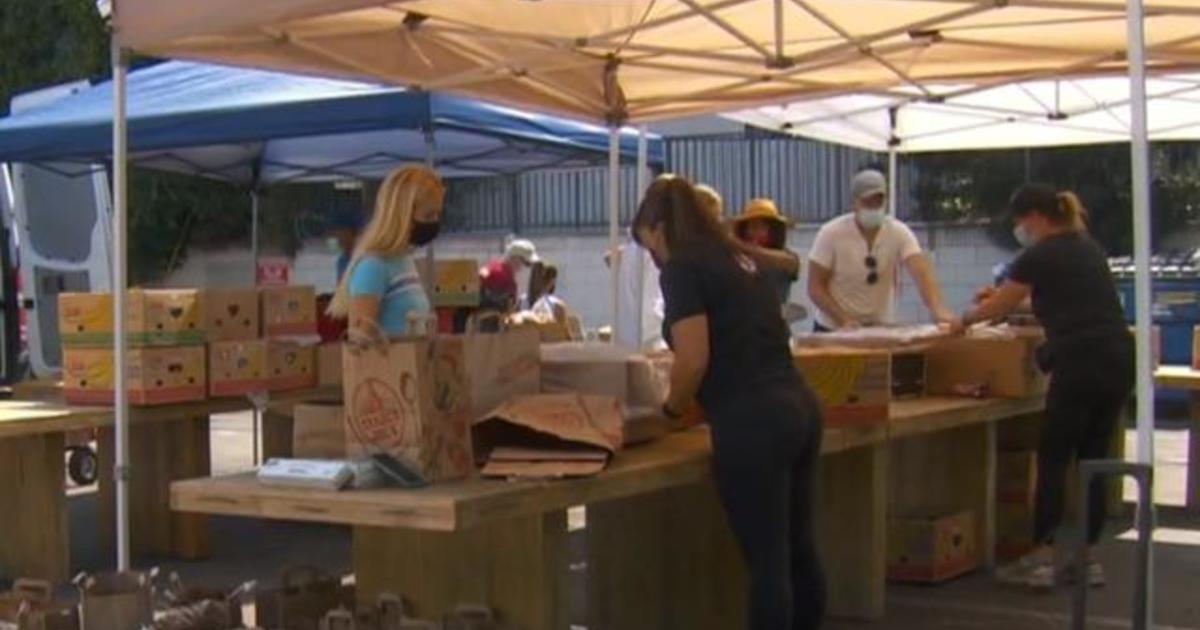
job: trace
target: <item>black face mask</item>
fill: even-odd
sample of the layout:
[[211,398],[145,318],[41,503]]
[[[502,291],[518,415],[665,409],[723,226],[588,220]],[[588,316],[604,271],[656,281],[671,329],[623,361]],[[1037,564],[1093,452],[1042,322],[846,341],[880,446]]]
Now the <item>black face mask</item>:
[[411,231],[410,238],[411,243],[417,246],[423,246],[434,240],[438,235],[440,231],[440,221],[430,222],[423,222],[414,220]]

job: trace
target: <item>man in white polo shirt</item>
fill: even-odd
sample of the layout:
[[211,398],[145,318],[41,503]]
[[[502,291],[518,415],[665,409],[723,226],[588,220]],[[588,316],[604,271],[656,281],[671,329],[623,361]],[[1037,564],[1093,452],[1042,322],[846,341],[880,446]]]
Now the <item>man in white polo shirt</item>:
[[894,323],[895,292],[899,282],[898,268],[903,264],[914,281],[934,321],[948,323],[954,321],[954,313],[945,306],[934,272],[912,231],[903,223],[885,213],[887,184],[883,175],[874,169],[857,173],[852,181],[851,190],[854,207],[851,212],[829,221],[818,232],[809,255],[810,265],[808,288],[810,298],[817,308],[816,331],[826,331]]

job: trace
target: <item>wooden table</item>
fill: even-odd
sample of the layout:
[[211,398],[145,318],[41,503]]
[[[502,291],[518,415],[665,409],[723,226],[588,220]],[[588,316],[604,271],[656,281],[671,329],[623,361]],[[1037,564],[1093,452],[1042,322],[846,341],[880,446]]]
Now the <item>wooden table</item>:
[[[559,630],[568,626],[566,508],[587,505],[589,628],[623,630],[692,628],[726,630],[744,625],[744,575],[736,544],[728,530],[711,481],[708,430],[699,427],[621,452],[607,471],[588,479],[548,482],[515,482],[475,479],[411,491],[393,489],[335,492],[261,486],[251,474],[175,482],[171,490],[171,508],[187,512],[344,524],[353,527],[355,568],[360,597],[370,599],[382,592],[397,592],[412,600],[421,615],[436,615],[463,601],[488,603],[522,628]],[[981,547],[990,550],[996,422],[1040,411],[1041,397],[1025,400],[925,399],[894,403],[891,423],[868,428],[826,430],[817,509],[833,614],[872,619],[883,615],[887,511],[928,506],[932,499],[979,511]]]
[[1200,510],[1200,372],[1187,366],[1161,366],[1155,372],[1156,385],[1163,388],[1188,390],[1190,394],[1190,421],[1188,447],[1186,505],[1189,510]]
[[[41,391],[37,400],[0,400],[0,512],[6,515],[0,523],[0,576],[41,578],[60,584],[70,576],[69,540],[65,492],[64,463],[65,433],[96,428],[98,434],[100,523],[97,529],[102,545],[114,542],[115,512],[113,471],[114,417],[112,408],[65,405],[58,393]],[[169,482],[210,474],[209,415],[253,408],[247,399],[239,398],[130,409],[130,500],[131,541],[135,553],[152,552],[197,559],[207,554],[208,539],[205,516],[172,513],[169,508]],[[273,394],[271,401],[276,406],[340,395],[340,387]]]

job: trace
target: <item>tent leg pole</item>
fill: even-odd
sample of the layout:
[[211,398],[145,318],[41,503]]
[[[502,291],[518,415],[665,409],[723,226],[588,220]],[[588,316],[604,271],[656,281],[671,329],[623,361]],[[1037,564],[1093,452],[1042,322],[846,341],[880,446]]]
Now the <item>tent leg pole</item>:
[[[1136,338],[1137,454],[1139,463],[1154,466],[1154,404],[1153,361],[1150,342],[1151,334],[1151,235],[1149,177],[1149,152],[1146,97],[1146,70],[1144,28],[1144,9],[1142,0],[1127,0],[1128,57],[1130,75],[1132,196],[1135,272]],[[1153,594],[1153,555],[1150,543],[1149,569],[1145,586],[1148,595],[1145,609],[1145,618],[1133,621],[1135,627],[1151,627]],[[1153,531],[1155,510],[1152,497],[1139,506],[1138,517],[1147,526],[1143,531]]]
[[[643,328],[644,323],[645,295],[645,256],[639,248],[636,261],[637,295],[635,307],[636,311],[636,338],[639,350],[645,342],[646,332]],[[648,144],[647,129],[645,125],[639,126],[636,180],[637,193],[639,200],[644,195],[648,185]]]
[[623,256],[618,252],[619,240],[619,154],[620,128],[615,126],[610,131],[609,148],[608,196],[609,214],[609,251],[613,253],[610,258],[610,293],[612,320],[612,342],[616,342],[617,337],[616,333],[619,325],[619,284],[620,270]]
[[126,108],[127,88],[127,56],[114,34],[110,43],[113,78],[113,159],[112,194],[113,202],[112,269],[114,336],[114,363],[115,467],[113,472],[116,492],[117,569],[123,571],[130,567],[129,504],[129,413],[126,372],[127,357],[126,346],[127,228],[127,116]]
[[[425,253],[427,269],[428,271],[425,275],[425,289],[428,296],[433,296],[435,292],[434,280],[435,276],[435,245],[432,241],[427,244]],[[434,132],[430,129],[426,129],[424,135],[426,152],[425,157],[425,165],[430,169],[436,171],[436,146]]]

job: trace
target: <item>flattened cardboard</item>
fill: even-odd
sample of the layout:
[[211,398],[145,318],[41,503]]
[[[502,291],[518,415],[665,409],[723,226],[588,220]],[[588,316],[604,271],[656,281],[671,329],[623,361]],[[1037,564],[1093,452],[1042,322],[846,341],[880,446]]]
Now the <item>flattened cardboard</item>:
[[516,397],[476,422],[472,434],[477,459],[484,462],[482,473],[486,476],[536,478],[561,478],[596,474],[606,467],[611,455],[624,445],[624,434],[620,403],[613,397],[572,394],[541,394]]

